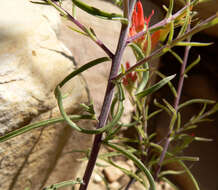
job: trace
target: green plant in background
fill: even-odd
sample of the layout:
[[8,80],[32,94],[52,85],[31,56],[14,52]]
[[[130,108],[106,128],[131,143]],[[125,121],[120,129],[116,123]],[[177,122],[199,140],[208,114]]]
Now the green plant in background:
[[[198,161],[198,157],[181,156],[180,152],[195,140],[206,141],[211,140],[190,135],[185,132],[197,127],[199,122],[207,121],[209,116],[218,111],[218,104],[211,100],[195,99],[180,104],[180,99],[184,80],[188,75],[189,70],[201,61],[199,57],[187,67],[187,63],[191,46],[207,46],[212,43],[191,42],[191,36],[199,32],[218,23],[217,15],[214,15],[209,18],[194,25],[192,21],[195,14],[192,10],[195,5],[200,2],[198,0],[186,1],[184,8],[173,14],[173,7],[174,1],[171,0],[168,8],[164,7],[166,11],[166,17],[161,21],[153,26],[149,26],[149,21],[154,13],[151,9],[150,17],[144,17],[143,9],[140,1],[132,0],[115,1],[118,5],[123,7],[123,16],[116,13],[109,13],[88,5],[78,0],[72,0],[74,7],[77,7],[90,14],[100,18],[117,21],[121,23],[120,35],[116,51],[115,53],[111,52],[107,46],[96,36],[94,29],[86,27],[75,18],[75,10],[72,15],[61,7],[61,0],[57,3],[51,0],[45,0],[44,3],[55,7],[61,14],[64,17],[76,25],[80,29],[70,28],[73,30],[91,39],[94,43],[105,51],[107,57],[98,58],[80,67],[66,77],[56,88],[54,93],[57,100],[62,118],[54,118],[25,126],[19,129],[0,137],[0,143],[36,128],[50,125],[55,123],[64,121],[68,123],[70,127],[82,133],[91,134],[95,134],[93,145],[90,154],[88,154],[88,164],[83,178],[72,181],[68,181],[56,184],[45,188],[47,190],[57,189],[66,186],[74,186],[74,184],[80,184],[80,190],[86,190],[102,144],[114,151],[98,157],[120,169],[127,175],[131,177],[131,181],[124,188],[127,190],[135,179],[140,182],[146,189],[155,190],[155,181],[164,180],[171,183],[167,177],[169,174],[174,175],[187,174],[195,185],[195,190],[199,189],[198,184],[188,168],[183,161]],[[112,63],[108,83],[102,108],[99,118],[96,119],[93,105],[82,105],[85,110],[86,114],[80,115],[67,115],[63,108],[62,101],[64,97],[61,93],[61,87],[71,79],[84,71],[98,64],[102,64],[109,59]],[[167,51],[173,54],[181,65],[181,70],[177,77],[180,78],[176,89],[171,82],[177,75],[165,76],[158,71],[151,68],[149,61],[166,53]],[[165,112],[171,117],[167,134],[160,142],[155,141],[156,133],[148,134],[149,120],[161,112]],[[172,105],[163,98],[161,101],[155,99],[153,103],[157,108],[153,113],[148,107],[152,104],[150,96],[165,85],[169,85],[169,90],[172,94],[174,98],[174,104]],[[192,104],[202,104],[202,109],[187,122],[182,125],[181,110]],[[120,167],[113,163],[113,157],[121,155],[132,160],[137,168],[135,173]],[[123,114],[124,106],[123,101],[128,97],[134,108],[132,115],[132,119],[130,123],[122,123],[120,120]],[[127,46],[131,46],[137,61],[136,63],[126,63],[126,69],[121,63],[122,56],[124,51]],[[99,120],[95,130],[88,130],[79,126],[74,122],[82,119]],[[120,134],[120,130],[124,129],[133,127],[138,134],[136,139],[123,138]],[[179,171],[166,170],[162,171],[162,166],[166,165],[173,162],[179,164],[183,170]],[[185,46],[185,53],[183,59],[171,49],[175,46]],[[155,83],[151,78],[154,75],[160,76],[161,80]],[[170,143],[174,144],[173,148],[169,150]],[[134,143],[135,146],[129,146],[128,142]],[[180,31],[175,34],[175,27]],[[144,181],[147,177],[149,184]],[[109,114],[111,117],[110,121],[108,118]],[[208,105],[211,105],[208,110]],[[160,45],[158,49],[157,44]]]

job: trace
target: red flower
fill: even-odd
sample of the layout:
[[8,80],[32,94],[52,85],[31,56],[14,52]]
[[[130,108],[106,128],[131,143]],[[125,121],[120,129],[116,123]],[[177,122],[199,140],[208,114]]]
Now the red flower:
[[[123,82],[124,86],[128,86],[133,84],[137,79],[137,76],[135,72],[133,72],[135,73],[131,72],[127,74],[126,75],[123,79]],[[127,70],[131,67],[130,66],[129,62],[126,62],[126,68]]]
[[152,10],[152,12],[147,19],[147,17],[144,18],[144,14],[142,5],[140,1],[139,0],[136,4],[136,5],[133,12],[132,19],[132,25],[130,29],[129,35],[132,36],[133,36],[144,29],[145,23],[146,25],[147,29],[148,28],[150,20],[154,13],[154,10]]

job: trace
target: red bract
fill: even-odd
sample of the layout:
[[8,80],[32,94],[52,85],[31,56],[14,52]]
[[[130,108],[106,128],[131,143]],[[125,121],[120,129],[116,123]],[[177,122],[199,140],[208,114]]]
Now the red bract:
[[[128,86],[134,84],[134,82],[137,80],[137,76],[135,72],[133,72],[135,73],[131,72],[129,73],[123,78],[123,82],[124,86]],[[127,70],[131,67],[130,66],[129,62],[126,62],[126,68]]]
[[[142,2],[138,1],[134,9],[132,17],[132,26],[130,27],[129,36],[131,37],[135,35],[139,32],[142,31],[145,26],[147,30],[148,29],[151,18],[153,16],[154,12],[154,10],[152,10],[152,12],[149,16],[144,18],[143,8],[141,3]],[[161,33],[161,31],[159,30],[155,32],[151,35],[151,49],[155,48],[160,39]],[[145,41],[145,37],[143,35],[142,37],[134,41],[144,50],[142,51],[146,52],[147,46],[147,41]]]
[[147,29],[148,28],[150,20],[154,13],[154,10],[152,10],[152,12],[147,19],[147,17],[144,18],[144,14],[142,5],[140,1],[139,0],[136,4],[136,5],[133,12],[132,19],[132,25],[130,29],[129,35],[132,36],[133,36],[144,29],[145,23],[146,25]]

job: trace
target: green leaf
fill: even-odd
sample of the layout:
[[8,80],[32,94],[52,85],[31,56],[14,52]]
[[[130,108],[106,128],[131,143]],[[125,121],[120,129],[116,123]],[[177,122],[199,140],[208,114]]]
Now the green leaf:
[[[142,79],[139,84],[136,90],[136,93],[138,93],[142,91],[145,87],[147,84],[149,77],[149,67],[147,61],[146,63],[142,65],[143,69],[145,69],[143,73]],[[139,60],[140,60],[144,58],[145,56],[142,50],[138,45],[134,43],[130,43],[129,45],[132,49],[138,61]],[[147,35],[148,41],[148,45],[151,49],[151,43],[149,39],[150,39],[150,35]],[[147,48],[147,51],[149,51],[149,48]],[[141,69],[140,67],[137,71]]]
[[87,112],[91,114],[92,116],[93,114],[93,118],[95,114],[93,102],[92,102],[88,105],[87,105],[83,103],[79,105],[82,106],[85,110]]
[[152,118],[152,117],[158,114],[164,110],[162,109],[158,109],[160,110],[157,110],[148,115],[149,116],[145,119],[148,120]]
[[185,173],[185,171],[181,171],[169,170],[165,170],[167,171],[160,172],[159,177],[160,178],[166,175],[179,175]]
[[163,79],[162,80],[151,87],[137,94],[136,95],[137,98],[142,98],[155,92],[165,85],[177,75],[172,75]]
[[171,112],[170,111],[167,107],[163,105],[156,101],[158,100],[154,99],[154,105],[166,111],[168,114],[169,115],[171,116]]
[[198,127],[198,125],[192,125],[188,126],[184,128],[180,129],[180,132],[183,132],[189,130],[194,129]]
[[124,109],[123,104],[123,93],[122,86],[119,84],[117,84],[118,88],[120,101],[118,103],[117,113],[116,113],[114,118],[112,118],[112,121],[108,123],[108,124],[101,128],[99,128],[95,130],[91,130],[83,128],[82,128],[74,123],[67,114],[64,109],[63,104],[62,96],[61,93],[60,88],[58,85],[55,89],[55,96],[58,102],[58,106],[61,114],[69,126],[78,131],[79,132],[87,134],[99,134],[111,129],[111,128],[117,124],[121,117]]
[[[173,20],[170,24],[170,32],[168,38],[168,42],[166,43],[171,43],[173,39],[174,33],[174,22]],[[171,0],[171,1],[172,1],[173,0]]]
[[211,109],[208,113],[207,115],[209,115],[213,114],[218,111],[218,103],[216,103]]
[[78,7],[84,11],[94,16],[96,16],[104,19],[113,20],[119,20],[123,23],[127,24],[128,22],[128,20],[121,15],[116,13],[109,13],[101,10],[95,7],[91,6],[90,6],[79,0],[72,0],[73,3]]
[[178,60],[180,64],[183,64],[183,61],[181,57],[175,52],[171,49],[169,49],[169,52]]
[[[177,97],[177,92],[171,81],[170,82],[169,80],[168,85],[171,91],[175,98]],[[167,77],[166,76],[158,71],[154,72],[163,79]]]
[[147,168],[145,166],[136,156],[125,149],[121,147],[114,144],[108,143],[109,142],[104,142],[106,145],[120,152],[135,163],[135,164],[146,176],[149,182],[150,186],[149,190],[156,190],[155,183],[153,178],[151,174]]
[[193,46],[202,47],[211,45],[214,43],[209,43],[195,42],[179,42],[174,45],[176,46]]
[[171,104],[166,101],[168,100],[163,99],[163,101],[170,111],[174,114],[176,114],[176,111],[173,106],[169,105]]
[[200,137],[194,137],[194,140],[198,141],[209,142],[213,141],[213,139],[206,138]]
[[43,5],[50,5],[46,2],[40,1],[30,1],[31,3]]
[[183,161],[188,161],[195,162],[199,161],[199,157],[184,156],[179,156],[181,157],[175,157],[164,160],[162,165],[165,165],[170,163],[180,161],[178,160]]
[[183,108],[184,107],[188,106],[189,105],[197,103],[200,104],[214,104],[215,102],[216,101],[205,99],[191,99],[193,100],[189,100],[179,105],[178,110]]
[[134,43],[130,43],[129,45],[132,49],[138,61],[139,60],[140,60],[144,58],[145,56],[142,50],[138,45]]
[[181,126],[181,116],[180,112],[177,112],[177,121],[176,132],[178,132],[180,130]]
[[167,9],[167,13],[166,18],[170,18],[168,17],[172,16],[173,9],[174,5],[174,0],[170,0],[169,3],[169,8]]
[[144,180],[141,179],[138,175],[131,171],[121,167],[110,160],[108,160],[104,159],[104,161],[108,162],[109,164],[119,169],[120,170],[126,175],[133,178],[137,181],[138,181],[147,188],[146,183],[145,185]]
[[51,186],[43,188],[43,190],[54,190],[64,187],[71,186],[71,187],[75,185],[76,184],[83,184],[82,180],[78,178],[75,180],[73,180],[65,181],[51,185]]
[[57,85],[61,87],[67,82],[79,74],[88,69],[94,66],[103,62],[109,61],[111,59],[107,57],[101,57],[103,58],[98,58],[89,62],[86,64],[77,69],[64,78],[64,80],[60,83]]
[[186,68],[184,73],[186,74],[195,66],[199,63],[201,59],[200,54],[197,59],[193,62]]
[[88,34],[81,31],[71,26],[66,26],[73,31],[74,31],[85,36],[88,36]]
[[[23,134],[37,128],[42,127],[43,127],[57,123],[63,122],[64,120],[64,118],[54,118],[52,119],[44,120],[36,123],[30,124],[13,131],[6,134],[0,137],[0,143],[15,137],[19,135]],[[70,115],[69,118],[76,121],[83,119],[95,119],[92,116],[88,115]]]

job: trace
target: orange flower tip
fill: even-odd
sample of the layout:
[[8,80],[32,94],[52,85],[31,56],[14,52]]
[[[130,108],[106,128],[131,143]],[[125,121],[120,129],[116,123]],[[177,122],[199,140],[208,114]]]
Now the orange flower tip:
[[145,21],[148,28],[152,15],[153,17],[154,13],[154,10],[152,10],[152,11],[148,18],[146,17],[145,16]]

